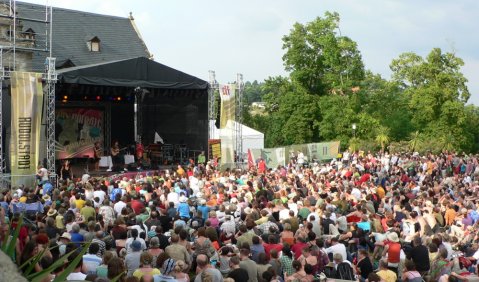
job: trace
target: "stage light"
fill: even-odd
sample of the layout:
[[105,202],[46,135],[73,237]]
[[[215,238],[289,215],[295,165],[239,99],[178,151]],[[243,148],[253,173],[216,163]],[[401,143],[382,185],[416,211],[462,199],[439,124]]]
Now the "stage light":
[[96,96],[96,100],[100,100],[102,98],[100,96]]
[[117,97],[117,100],[120,101],[121,101],[122,98],[121,97]]
[[63,99],[66,100],[68,99],[68,96],[64,95],[66,96],[63,96]]
[[84,100],[87,100],[88,97],[86,96],[84,96]]

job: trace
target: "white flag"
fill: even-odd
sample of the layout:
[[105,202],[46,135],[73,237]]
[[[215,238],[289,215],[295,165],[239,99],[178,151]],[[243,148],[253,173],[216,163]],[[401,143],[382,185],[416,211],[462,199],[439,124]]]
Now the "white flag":
[[155,132],[154,139],[154,143],[160,142],[160,143],[164,144],[164,141],[161,137],[157,132]]

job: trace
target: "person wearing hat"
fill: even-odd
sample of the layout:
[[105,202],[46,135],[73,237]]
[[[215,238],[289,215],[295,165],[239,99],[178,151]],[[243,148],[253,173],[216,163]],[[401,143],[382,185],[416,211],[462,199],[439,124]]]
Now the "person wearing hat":
[[70,243],[71,241],[71,237],[70,233],[66,232],[64,232],[58,239],[57,243],[59,246],[60,257],[61,256],[63,256],[66,252],[66,245]]
[[187,202],[187,197],[181,193],[181,195],[179,199],[179,202],[177,210],[178,214],[181,218],[189,219],[190,217],[190,207],[188,203]]
[[383,245],[384,247],[382,255],[385,258],[387,253],[387,264],[390,269],[392,268],[395,269],[397,274],[397,269],[399,265],[400,261],[401,244],[399,242],[399,238],[397,233],[395,232],[389,232],[386,236],[387,239],[385,241],[376,243],[378,245]]
[[177,281],[175,276],[173,276],[175,270],[176,262],[173,258],[169,258],[164,261],[164,262],[160,270],[161,274],[155,274],[153,277],[153,281],[155,282],[166,281],[164,282],[172,281],[170,282]]
[[129,253],[125,256],[125,263],[127,270],[127,275],[128,277],[133,275],[134,271],[140,267],[140,265],[141,261],[140,261],[142,250],[142,245],[139,240],[135,240],[130,244],[131,252]]

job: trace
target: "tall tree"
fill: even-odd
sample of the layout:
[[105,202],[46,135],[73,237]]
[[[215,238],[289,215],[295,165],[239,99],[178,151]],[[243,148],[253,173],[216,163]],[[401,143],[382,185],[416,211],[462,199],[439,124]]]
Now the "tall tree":
[[400,55],[398,59],[393,60],[391,67],[394,81],[400,84],[409,99],[409,108],[411,112],[413,126],[417,130],[423,131],[429,137],[443,140],[451,147],[458,149],[470,148],[473,137],[466,131],[467,117],[465,105],[470,96],[467,86],[467,80],[461,72],[461,68],[465,63],[453,53],[444,53],[438,48],[434,48],[425,59],[415,53],[407,53]]
[[291,78],[295,80],[312,94],[324,95],[330,93],[345,93],[352,87],[357,85],[364,77],[364,67],[361,56],[356,43],[348,37],[341,35],[339,29],[340,18],[338,13],[334,13],[326,12],[323,18],[318,17],[313,21],[306,24],[295,23],[289,34],[283,37],[283,47],[286,51],[283,57],[283,60],[286,70],[291,72]]

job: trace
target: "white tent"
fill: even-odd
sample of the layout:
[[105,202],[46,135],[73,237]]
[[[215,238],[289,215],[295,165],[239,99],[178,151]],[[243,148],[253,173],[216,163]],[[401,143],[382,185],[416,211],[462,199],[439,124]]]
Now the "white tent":
[[[264,149],[264,134],[256,130],[242,124],[241,123],[243,153],[246,154],[249,149]],[[218,129],[215,125],[215,121],[210,119],[210,139],[222,139],[221,136],[233,136],[235,129],[235,125],[239,123],[233,121],[228,121],[226,127],[223,129]]]

